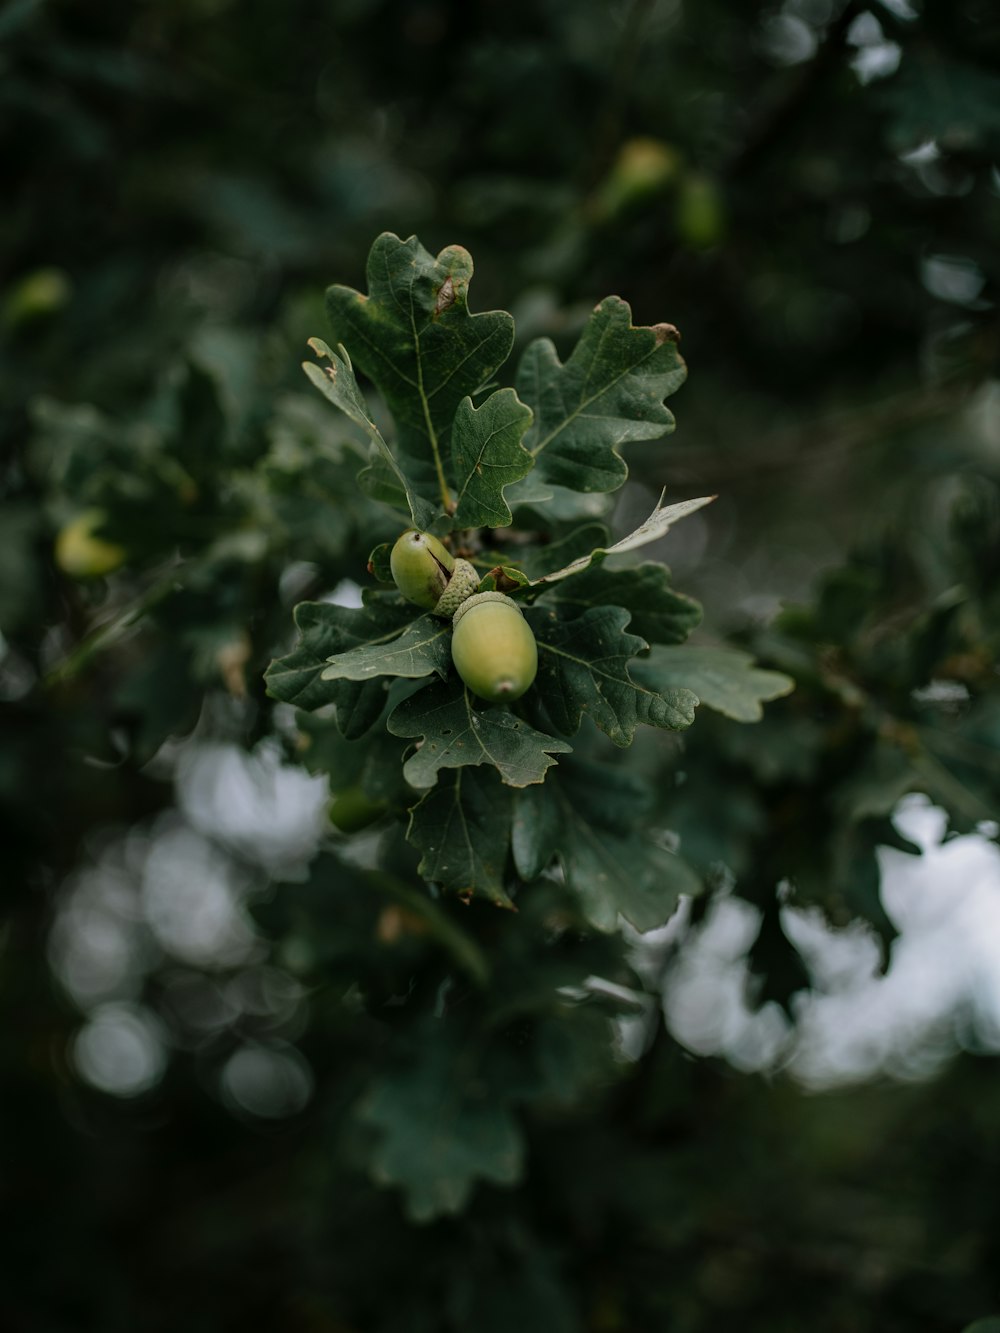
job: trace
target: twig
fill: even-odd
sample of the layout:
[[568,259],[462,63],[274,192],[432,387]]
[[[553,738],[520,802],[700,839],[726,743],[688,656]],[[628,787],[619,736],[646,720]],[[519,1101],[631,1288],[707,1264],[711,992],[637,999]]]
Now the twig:
[[730,160],[723,172],[731,179],[736,179],[748,172],[782,135],[786,127],[797,122],[814,89],[839,58],[845,48],[847,32],[854,19],[867,7],[863,0],[849,0],[830,26],[815,55],[790,78],[783,97],[763,110],[751,127],[743,143]]
[[608,167],[621,132],[629,87],[641,47],[642,30],[655,0],[633,0],[625,20],[613,70],[607,85],[607,92],[596,117],[593,137],[594,147],[584,181],[585,189],[590,190],[599,182]]

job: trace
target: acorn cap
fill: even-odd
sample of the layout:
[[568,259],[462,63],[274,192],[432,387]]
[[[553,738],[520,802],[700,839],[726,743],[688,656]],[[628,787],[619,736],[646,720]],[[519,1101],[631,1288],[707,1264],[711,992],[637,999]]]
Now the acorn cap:
[[494,591],[487,591],[473,596],[462,602],[454,614],[453,623],[456,627],[462,616],[476,606],[488,603],[499,603],[507,605],[520,614],[520,609],[512,599],[504,594]]
[[459,557],[455,562],[451,577],[444,591],[432,610],[433,614],[451,619],[466,601],[474,595],[480,580],[479,573],[471,563]]

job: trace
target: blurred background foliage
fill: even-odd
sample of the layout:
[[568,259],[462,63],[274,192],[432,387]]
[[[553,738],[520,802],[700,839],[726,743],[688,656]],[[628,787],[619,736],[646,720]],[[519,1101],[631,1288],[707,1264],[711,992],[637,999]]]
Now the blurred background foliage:
[[[951,1331],[999,1310],[1000,1036],[967,1012],[937,1035],[944,1054],[894,1081],[876,1060],[864,1085],[817,1093],[783,1070],[804,995],[825,985],[785,908],[790,900],[843,932],[864,921],[872,969],[890,961],[897,926],[881,895],[885,850],[920,851],[891,818],[902,796],[923,791],[945,812],[949,834],[995,838],[1000,756],[996,661],[1000,559],[1000,23],[993,0],[505,2],[334,0],[324,6],[244,0],[7,0],[0,8],[0,497],[0,820],[4,893],[0,1120],[6,1157],[0,1326],[13,1331],[280,1328],[291,1330],[707,1330]],[[644,950],[585,932],[557,883],[539,886],[515,918],[427,899],[394,833],[347,834],[404,805],[394,740],[360,750],[265,700],[261,672],[290,641],[290,605],[306,596],[349,596],[372,546],[395,535],[391,520],[355,488],[356,446],[300,375],[307,337],[325,333],[321,294],[331,280],[364,287],[364,255],[382,228],[474,254],[473,309],[511,308],[521,342],[543,333],[568,349],[595,300],[616,291],[642,321],[676,323],[691,370],[670,441],[635,444],[615,524],[645,516],[654,493],[721,495],[664,544],[678,585],[706,603],[703,642],[728,639],[798,681],[755,727],[706,713],[683,742],[649,736],[627,757],[638,812],[676,838],[707,884],[676,930]],[[660,1021],[660,998],[686,942],[735,899],[746,905],[745,1005],[772,1014],[783,1035],[767,1059],[703,1049]]]

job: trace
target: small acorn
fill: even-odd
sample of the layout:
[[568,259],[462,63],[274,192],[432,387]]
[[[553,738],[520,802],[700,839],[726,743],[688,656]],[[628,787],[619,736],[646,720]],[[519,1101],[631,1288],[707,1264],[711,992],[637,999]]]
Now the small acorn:
[[410,529],[403,533],[394,544],[390,557],[390,568],[395,583],[405,598],[415,604],[429,610],[435,607],[448,585],[455,563],[454,558],[437,538],[428,533]]
[[472,596],[461,604],[453,617],[452,658],[457,671],[468,688],[479,697],[492,702],[510,702],[522,696],[531,687],[537,672],[537,646],[531,629],[515,602],[499,592],[486,592]]
[[106,520],[106,513],[98,508],[91,508],[81,512],[61,529],[56,538],[54,550],[55,562],[63,572],[75,578],[93,578],[108,575],[125,562],[127,554],[124,548],[95,535]]

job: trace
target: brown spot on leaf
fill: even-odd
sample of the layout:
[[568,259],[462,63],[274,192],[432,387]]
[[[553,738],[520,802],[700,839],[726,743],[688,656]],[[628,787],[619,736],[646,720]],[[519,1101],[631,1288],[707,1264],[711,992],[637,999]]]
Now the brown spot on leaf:
[[438,315],[448,308],[454,303],[456,298],[454,284],[450,274],[445,280],[437,294],[434,313]]

